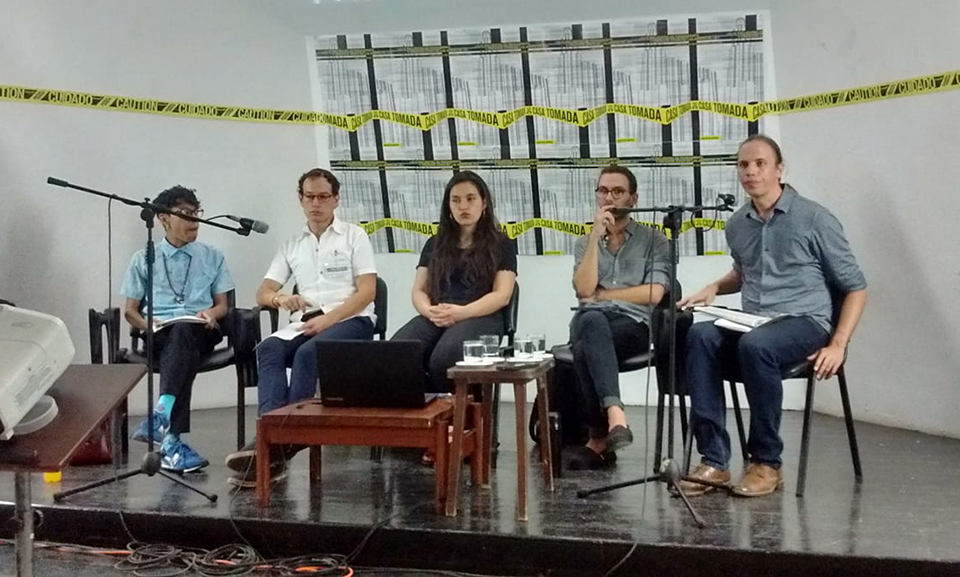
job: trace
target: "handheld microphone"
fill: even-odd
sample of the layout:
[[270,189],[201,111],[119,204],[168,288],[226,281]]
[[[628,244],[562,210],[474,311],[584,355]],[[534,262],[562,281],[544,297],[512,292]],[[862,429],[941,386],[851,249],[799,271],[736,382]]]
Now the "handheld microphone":
[[270,226],[266,223],[258,220],[232,215],[223,215],[227,218],[236,222],[240,223],[240,225],[255,232],[262,234],[266,234]]

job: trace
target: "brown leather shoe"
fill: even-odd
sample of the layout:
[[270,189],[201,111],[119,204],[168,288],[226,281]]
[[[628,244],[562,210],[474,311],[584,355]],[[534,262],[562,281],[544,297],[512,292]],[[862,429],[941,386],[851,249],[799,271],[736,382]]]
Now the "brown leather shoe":
[[736,495],[744,497],[754,497],[766,495],[772,493],[783,486],[783,478],[782,471],[771,466],[759,463],[751,463],[741,480],[734,486],[733,491]]
[[[701,463],[687,477],[709,481],[726,485],[730,482],[731,476],[729,470],[720,470],[711,466]],[[717,487],[695,483],[690,481],[682,480],[679,485],[684,494],[689,497],[694,496],[699,496],[715,489]]]

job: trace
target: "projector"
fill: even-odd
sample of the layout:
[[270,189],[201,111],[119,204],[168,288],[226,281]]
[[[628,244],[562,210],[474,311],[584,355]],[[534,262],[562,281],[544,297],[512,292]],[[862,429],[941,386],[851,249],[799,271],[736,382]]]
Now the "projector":
[[65,325],[60,319],[49,315],[6,305],[0,305],[0,440],[8,440],[15,434],[24,434],[34,431],[51,421],[57,414],[56,404],[45,393],[66,369],[74,357],[75,349]]

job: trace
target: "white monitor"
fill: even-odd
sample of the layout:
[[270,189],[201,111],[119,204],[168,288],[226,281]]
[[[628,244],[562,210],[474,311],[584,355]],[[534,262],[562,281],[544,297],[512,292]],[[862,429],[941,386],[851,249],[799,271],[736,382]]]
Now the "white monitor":
[[15,434],[24,434],[34,431],[53,419],[57,413],[57,407],[52,398],[45,394],[73,360],[75,349],[65,325],[60,319],[46,314],[6,305],[0,305],[0,440],[7,440]]

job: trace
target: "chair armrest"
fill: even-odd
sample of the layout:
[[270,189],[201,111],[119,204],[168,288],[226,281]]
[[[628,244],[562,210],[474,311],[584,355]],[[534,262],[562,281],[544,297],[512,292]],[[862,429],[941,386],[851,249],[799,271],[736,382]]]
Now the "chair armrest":
[[270,322],[270,328],[271,334],[277,331],[279,327],[279,309],[268,307],[262,310],[267,312],[269,316]]

